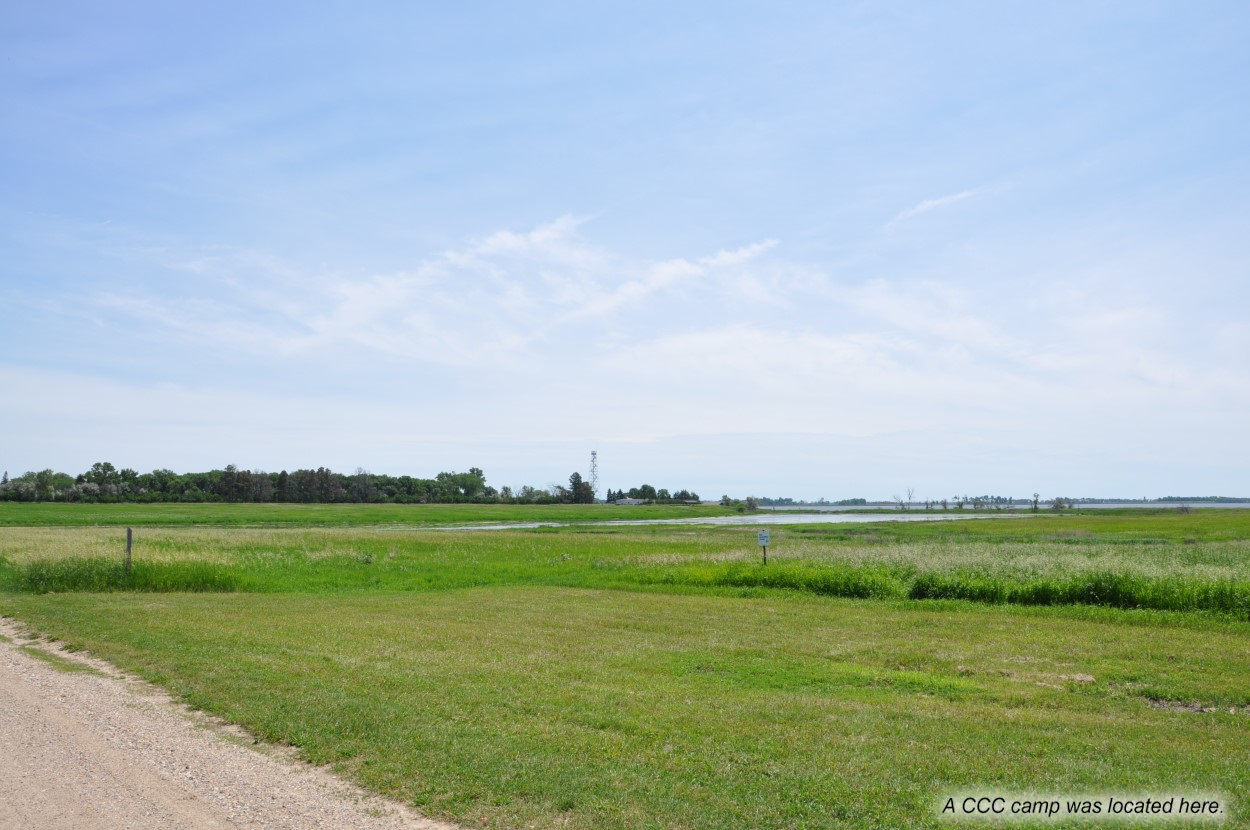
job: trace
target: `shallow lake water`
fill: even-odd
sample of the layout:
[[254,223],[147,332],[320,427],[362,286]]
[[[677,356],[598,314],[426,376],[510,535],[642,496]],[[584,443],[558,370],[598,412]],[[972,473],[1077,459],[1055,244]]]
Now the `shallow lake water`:
[[939,521],[980,519],[1013,518],[1040,515],[1031,513],[1006,513],[917,514],[825,513],[767,513],[668,519],[626,519],[589,522],[544,522],[450,526],[430,529],[453,531],[474,531],[531,529],[545,527],[644,526],[649,525],[711,525],[744,526],[794,524],[816,524]]
[[[1075,502],[1075,509],[1118,509],[1123,508],[1146,509],[1173,509],[1185,504],[1192,509],[1222,508],[1235,509],[1250,509],[1250,502],[1245,501],[1229,502],[1205,502],[1195,501],[1186,502]],[[802,504],[773,506],[769,505],[760,505],[759,509],[763,511],[779,511],[794,510],[824,512],[835,512],[881,509],[886,510],[895,509],[896,505],[892,503],[876,502],[864,505]],[[1029,510],[1029,504],[1017,502],[1012,509],[1019,511]],[[912,502],[912,509],[922,509],[924,502]],[[1042,499],[1041,504],[1044,509],[1048,509],[1050,500]],[[952,511],[954,502],[950,501]]]

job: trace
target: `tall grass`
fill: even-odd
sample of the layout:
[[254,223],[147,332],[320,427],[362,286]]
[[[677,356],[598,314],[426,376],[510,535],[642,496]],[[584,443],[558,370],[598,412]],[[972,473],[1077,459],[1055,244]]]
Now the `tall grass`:
[[1250,583],[1228,579],[1206,580],[1185,576],[1147,576],[1106,571],[1075,574],[1067,577],[1049,577],[1013,580],[1000,575],[966,571],[950,573],[927,573],[916,576],[908,592],[910,599],[957,599],[988,603],[1038,605],[1097,605],[1113,607],[1179,611],[1213,611],[1231,614],[1241,619],[1250,619]]
[[207,562],[134,562],[128,572],[123,563],[115,560],[93,557],[77,559],[37,559],[7,566],[0,573],[0,588],[18,592],[42,594],[56,592],[220,592],[237,590],[240,575],[232,568]]
[[950,572],[920,572],[900,566],[840,563],[826,565],[798,562],[783,562],[766,566],[739,563],[690,565],[659,569],[620,572],[620,581],[648,585],[785,589],[818,595],[860,598],[929,600],[952,599],[991,604],[1040,605],[1088,605],[1130,609],[1216,612],[1250,620],[1250,582],[1227,579],[1206,579],[1188,576],[1156,576],[1110,571],[1082,572],[1063,577],[970,570]]
[[822,565],[800,562],[786,562],[766,566],[742,563],[725,563],[680,566],[671,568],[628,571],[623,574],[626,580],[644,584],[676,585],[695,587],[729,587],[785,589],[820,595],[854,598],[902,598],[907,596],[907,586],[897,569],[878,566],[859,566],[846,564]]

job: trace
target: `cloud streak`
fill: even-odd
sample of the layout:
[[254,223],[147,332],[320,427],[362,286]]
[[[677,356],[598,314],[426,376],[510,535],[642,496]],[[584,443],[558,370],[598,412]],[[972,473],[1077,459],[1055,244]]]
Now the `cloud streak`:
[[95,313],[111,314],[182,339],[237,350],[242,357],[278,356],[309,359],[346,348],[369,355],[463,368],[515,365],[571,331],[593,334],[599,321],[612,326],[646,314],[668,326],[680,323],[666,310],[669,302],[691,302],[691,296],[710,297],[718,289],[706,282],[719,275],[739,274],[777,246],[774,239],[696,257],[649,262],[630,259],[598,249],[578,235],[585,219],[563,216],[525,232],[498,231],[420,262],[412,270],[350,278],[328,274],[305,274],[271,256],[245,251],[232,255],[220,251],[179,257],[163,252],[179,269],[198,277],[170,289],[133,294],[110,291],[97,294],[87,302]]
[[985,187],[966,190],[936,198],[922,201],[900,212],[887,223],[885,227],[890,228],[925,214],[942,209],[977,196],[986,191]]

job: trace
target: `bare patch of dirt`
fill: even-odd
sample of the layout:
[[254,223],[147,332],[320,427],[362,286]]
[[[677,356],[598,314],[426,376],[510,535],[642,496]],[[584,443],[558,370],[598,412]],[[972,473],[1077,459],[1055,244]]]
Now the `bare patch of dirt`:
[[1227,712],[1231,714],[1250,714],[1250,706],[1237,707],[1206,705],[1196,702],[1176,701],[1152,697],[1147,699],[1149,704],[1152,708],[1174,712],[1207,713]]
[[1095,679],[1092,675],[1081,673],[1076,673],[1074,674],[1068,674],[1060,675],[1060,679],[1078,683],[1094,683]]

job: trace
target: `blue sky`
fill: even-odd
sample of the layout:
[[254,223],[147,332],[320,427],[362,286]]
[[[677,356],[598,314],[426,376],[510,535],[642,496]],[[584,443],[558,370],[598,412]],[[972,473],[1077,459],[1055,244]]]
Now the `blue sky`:
[[0,30],[0,296],[5,336],[0,358],[0,467],[78,472],[100,459],[141,470],[316,467],[423,475],[480,465],[494,486],[562,482],[598,449],[603,486],[691,488],[705,495],[885,498],[913,487],[919,499],[965,493],[1132,496],[1250,494],[1250,8],[1242,3],[702,3],[216,4],[59,3],[14,5]]

